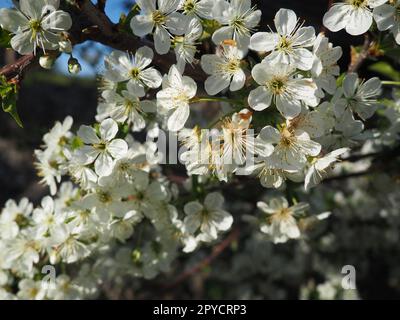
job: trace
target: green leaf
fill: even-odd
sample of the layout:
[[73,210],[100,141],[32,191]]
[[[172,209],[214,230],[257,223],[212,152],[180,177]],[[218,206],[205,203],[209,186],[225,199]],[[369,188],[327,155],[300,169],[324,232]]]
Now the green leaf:
[[199,40],[202,41],[211,37],[214,32],[219,28],[222,26],[215,20],[204,20],[206,19],[202,20],[203,29],[203,33],[200,38]]
[[5,30],[0,27],[0,47],[6,48],[10,48],[11,47],[10,42],[12,37],[11,33]]
[[343,82],[344,79],[347,74],[345,73],[343,73],[338,77],[336,82],[337,86],[338,87],[342,86]]
[[119,28],[120,30],[125,32],[132,33],[132,31],[130,27],[130,22],[134,16],[135,16],[140,13],[140,9],[139,5],[135,4],[130,11],[127,16],[123,14],[121,16],[119,22]]
[[77,136],[76,136],[72,139],[71,144],[71,148],[74,150],[81,148],[84,144],[82,140]]
[[400,72],[394,69],[389,63],[382,61],[378,62],[373,64],[374,65],[369,66],[369,70],[380,74],[392,80],[396,81],[400,81]]
[[17,85],[14,83],[9,83],[5,77],[0,77],[0,100],[3,111],[9,113],[20,127],[23,128],[23,125],[18,113],[17,110],[16,101],[17,103],[18,94]]

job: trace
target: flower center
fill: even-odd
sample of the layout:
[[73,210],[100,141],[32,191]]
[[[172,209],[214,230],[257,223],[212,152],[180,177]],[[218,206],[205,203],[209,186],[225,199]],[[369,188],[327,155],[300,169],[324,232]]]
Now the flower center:
[[111,195],[107,192],[102,191],[98,193],[98,198],[100,202],[104,203],[108,203],[112,201],[112,199]]
[[222,73],[234,74],[235,73],[240,69],[240,62],[242,62],[238,59],[231,59],[224,63],[219,65],[219,68]]
[[106,143],[104,142],[99,142],[101,143],[94,144],[93,147],[94,148],[98,150],[103,151],[106,149]]
[[184,92],[181,92],[173,98],[176,103],[181,103],[188,102],[189,100],[188,96],[187,96],[186,92],[182,91]]
[[272,220],[283,221],[288,220],[291,216],[291,210],[288,208],[282,208],[273,214],[270,218]]
[[285,147],[289,147],[293,145],[294,139],[294,138],[291,131],[286,127],[284,127],[281,131],[281,137],[280,144]]
[[153,12],[152,17],[153,20],[156,25],[161,25],[165,23],[166,19],[166,17],[158,10],[157,10]]
[[137,267],[141,267],[143,264],[141,260],[142,256],[141,251],[138,249],[136,249],[132,251],[131,257],[132,261]]
[[134,79],[137,79],[140,73],[140,70],[138,68],[134,68],[130,70],[129,73],[130,77]]
[[136,110],[140,112],[141,110],[138,102],[136,101],[137,102],[127,99],[126,98],[124,103],[125,109],[125,115],[129,115],[130,114],[132,110]]
[[267,83],[267,87],[276,95],[280,95],[285,91],[286,87],[286,83],[287,79],[282,77],[276,77]]
[[32,299],[36,298],[36,297],[39,292],[38,288],[34,287],[32,288],[30,288],[29,291],[29,295]]
[[291,42],[287,37],[284,36],[280,38],[280,41],[278,45],[278,50],[285,51],[283,52],[287,52],[291,51],[291,47],[292,43]]
[[245,22],[245,21],[242,17],[238,16],[232,20],[231,25],[235,30],[237,33],[242,34],[248,34],[249,30],[246,25]]
[[29,222],[28,218],[26,218],[23,214],[19,213],[18,213],[15,219],[15,221],[18,225],[19,227],[23,228],[29,226]]
[[367,5],[368,0],[350,0],[350,4],[357,8],[366,7]]
[[131,164],[128,162],[121,162],[118,166],[119,171],[125,172],[129,170],[131,168]]
[[29,26],[30,28],[35,34],[41,31],[42,30],[41,23],[39,20],[34,19],[29,21]]
[[183,10],[185,14],[189,14],[194,12],[196,7],[195,2],[194,0],[186,0],[183,6]]

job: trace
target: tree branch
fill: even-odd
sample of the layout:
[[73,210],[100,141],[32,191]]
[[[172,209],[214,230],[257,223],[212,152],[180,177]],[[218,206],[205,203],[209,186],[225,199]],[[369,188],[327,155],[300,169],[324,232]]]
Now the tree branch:
[[348,68],[348,72],[350,73],[355,72],[361,67],[364,62],[369,56],[369,51],[372,44],[372,42],[368,33],[367,32],[364,36],[364,41],[361,52],[359,53],[355,52],[355,50],[353,46],[351,49],[351,62]]
[[240,232],[238,228],[235,228],[224,240],[214,247],[211,254],[201,261],[196,265],[188,270],[185,271],[180,275],[171,283],[168,284],[163,287],[163,290],[168,290],[173,288],[179,285],[193,275],[197,273],[210,264],[226,249],[228,248],[231,243],[238,239]]
[[22,78],[23,74],[27,71],[28,67],[32,66],[35,61],[35,57],[32,52],[32,54],[27,55],[23,56],[20,58],[14,63],[5,66],[0,69],[0,75],[4,76],[8,80],[15,77]]
[[107,37],[111,37],[113,34],[113,24],[106,14],[92,3],[90,0],[75,0],[78,7],[89,19],[93,24],[98,26],[102,33]]
[[[147,40],[139,38],[121,30],[119,30],[119,26],[112,23],[112,22],[105,13],[101,11],[101,4],[100,9],[89,0],[76,0],[76,6],[79,10],[77,11],[83,13],[89,21],[89,23],[83,22],[81,27],[70,29],[69,38],[74,45],[83,43],[87,41],[94,41],[110,47],[117,50],[135,52],[140,46],[149,46],[155,51],[153,43]],[[9,79],[24,72],[27,67],[38,61],[32,54],[20,58],[15,64],[5,66],[0,70],[0,74],[5,76]],[[164,73],[168,72],[170,65],[176,63],[176,58],[173,52],[165,55],[160,55],[155,52],[153,62],[153,65],[157,67]],[[198,63],[193,66],[187,66],[185,74],[197,81],[204,81],[207,77]],[[79,21],[76,23],[79,25]]]
[[105,12],[106,2],[108,0],[98,0],[97,6],[99,10],[102,10],[100,11]]

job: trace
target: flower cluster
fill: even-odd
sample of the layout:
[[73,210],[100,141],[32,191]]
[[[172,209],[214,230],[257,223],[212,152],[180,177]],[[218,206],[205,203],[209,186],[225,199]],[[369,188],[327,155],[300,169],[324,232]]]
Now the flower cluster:
[[39,0],[35,1],[25,0],[21,0],[18,7],[14,9],[0,9],[0,26],[14,34],[11,40],[11,45],[13,49],[22,55],[32,53],[36,53],[38,47],[44,50],[62,50],[67,43],[61,33],[68,30],[72,27],[72,21],[70,15],[62,10],[58,10],[59,4],[59,0]]
[[[369,138],[365,123],[380,107],[382,83],[377,77],[364,81],[354,72],[341,74],[338,64],[343,49],[334,46],[324,34],[316,34],[314,28],[305,26],[292,10],[280,9],[275,15],[274,26],[265,31],[257,31],[262,14],[247,0],[136,0],[141,12],[129,20],[133,34],[139,37],[153,36],[155,52],[146,45],[132,53],[113,51],[105,58],[95,123],[74,128],[71,116],[58,123],[43,137],[44,145],[35,152],[38,174],[51,191],[36,208],[25,198],[18,203],[9,199],[0,215],[0,298],[56,299],[94,297],[105,276],[126,275],[151,279],[168,269],[181,252],[190,253],[205,244],[215,243],[239,218],[226,210],[228,206],[217,186],[249,176],[277,196],[253,204],[252,215],[249,219],[264,238],[277,244],[305,237],[308,224],[328,218],[329,212],[314,216],[307,216],[310,206],[290,194],[290,185],[301,183],[304,194],[345,165],[334,166],[356,146]],[[61,48],[62,32],[72,27],[69,14],[59,10],[48,12],[46,4],[58,9],[58,1],[20,1],[17,9],[0,11],[0,25],[14,34],[11,45],[20,54]],[[354,35],[366,32],[375,18],[379,30],[391,30],[399,43],[398,1],[374,0],[350,0],[334,5],[324,17],[324,24],[332,31],[343,29]],[[188,177],[184,183],[177,183],[161,163],[162,154],[156,140],[165,129],[175,136],[184,150],[178,155]],[[206,127],[196,119],[199,107],[207,107],[209,103],[222,105],[222,112]],[[172,47],[177,61],[163,74],[152,64],[155,55],[168,54]],[[389,144],[398,138],[399,122],[395,120],[381,138]],[[43,285],[43,267],[54,265],[58,275],[50,285]],[[193,66],[202,67],[205,76],[203,84],[186,73]],[[200,45],[208,37],[214,45],[202,56]],[[253,219],[257,209],[261,212],[259,218]],[[79,263],[83,266],[77,271],[72,267]],[[6,289],[17,283],[18,290]],[[328,290],[320,285],[320,292]],[[400,119],[397,115],[388,119]]]

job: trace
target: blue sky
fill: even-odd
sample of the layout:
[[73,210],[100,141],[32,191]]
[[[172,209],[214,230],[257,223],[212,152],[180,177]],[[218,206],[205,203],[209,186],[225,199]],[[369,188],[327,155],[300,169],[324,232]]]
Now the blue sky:
[[[107,14],[114,23],[118,22],[120,17],[121,13],[127,13],[124,10],[122,1],[118,0],[111,1],[107,1],[106,12]],[[95,76],[97,69],[101,68],[101,66],[98,66],[94,69],[88,64],[77,54],[79,46],[79,44],[73,52],[80,62],[82,66],[82,72],[78,75],[87,77],[90,76]],[[64,73],[68,73],[67,68],[67,63],[69,56],[63,53],[57,61],[56,68]],[[95,44],[95,48],[104,54],[109,53],[110,49],[99,44]],[[8,7],[12,7],[13,5],[11,0],[0,0],[0,8]],[[92,50],[88,52],[89,55],[96,54],[96,50]],[[95,0],[94,3],[97,3],[97,0]],[[131,2],[134,3],[134,1]]]

